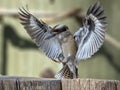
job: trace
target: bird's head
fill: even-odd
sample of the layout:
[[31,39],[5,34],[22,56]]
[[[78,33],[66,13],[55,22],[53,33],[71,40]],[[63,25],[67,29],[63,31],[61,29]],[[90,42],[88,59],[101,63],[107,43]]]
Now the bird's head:
[[50,35],[47,36],[46,39],[49,39],[57,35],[62,33],[63,32],[67,31],[69,29],[66,25],[60,24],[58,25],[57,25],[54,27],[53,28],[50,32]]
[[68,27],[66,25],[60,24],[58,25],[56,25],[51,31],[52,33],[59,34],[63,32],[68,30]]

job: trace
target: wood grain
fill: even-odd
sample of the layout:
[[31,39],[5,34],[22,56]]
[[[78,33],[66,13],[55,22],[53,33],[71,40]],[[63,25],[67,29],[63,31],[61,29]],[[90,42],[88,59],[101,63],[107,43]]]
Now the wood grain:
[[67,79],[63,79],[62,82],[62,90],[120,90],[120,81],[114,80],[105,80],[91,79],[71,79],[73,80]]
[[25,77],[0,77],[0,90],[61,90],[61,81],[60,80],[52,79],[47,79],[39,78]]
[[25,77],[14,77],[0,76],[0,90],[120,90],[120,81],[116,80],[107,80],[91,79],[64,79],[60,80],[51,78],[47,79],[49,78],[41,78]]

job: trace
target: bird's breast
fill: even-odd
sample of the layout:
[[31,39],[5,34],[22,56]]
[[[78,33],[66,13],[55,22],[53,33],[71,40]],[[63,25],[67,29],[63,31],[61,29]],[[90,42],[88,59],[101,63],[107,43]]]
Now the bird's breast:
[[69,37],[64,37],[61,41],[62,50],[65,58],[71,57],[71,56],[75,57],[77,50],[77,45],[72,35],[67,36]]

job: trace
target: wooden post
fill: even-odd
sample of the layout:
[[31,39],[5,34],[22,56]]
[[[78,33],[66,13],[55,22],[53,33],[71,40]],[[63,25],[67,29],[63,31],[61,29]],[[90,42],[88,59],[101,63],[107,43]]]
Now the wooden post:
[[120,90],[120,81],[114,80],[104,80],[90,79],[71,79],[73,80],[68,79],[64,79],[63,81],[62,79],[62,89],[65,90]]
[[90,79],[64,79],[60,80],[56,79],[40,78],[23,77],[14,77],[0,76],[0,90],[120,90],[120,81],[116,80],[106,80]]
[[61,87],[61,81],[60,80],[52,79],[35,78],[25,77],[0,77],[0,90],[61,90],[62,85]]

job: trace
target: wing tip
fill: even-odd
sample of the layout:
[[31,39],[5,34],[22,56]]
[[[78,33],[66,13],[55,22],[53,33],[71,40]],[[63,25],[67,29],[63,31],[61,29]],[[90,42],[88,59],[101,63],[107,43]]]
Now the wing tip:
[[104,12],[103,5],[102,7],[99,0],[97,0],[94,4],[90,6],[87,12],[87,15],[93,14],[94,16],[99,17],[105,17]]
[[18,10],[19,10],[18,13],[19,18],[25,18],[31,15],[30,14],[24,7],[19,7]]
[[102,6],[101,5],[99,0],[97,0],[94,4],[90,6],[87,12],[88,17],[90,14],[91,14],[99,20],[101,24],[103,24],[105,27],[107,24],[106,18],[107,20],[107,18],[104,12],[104,10]]

